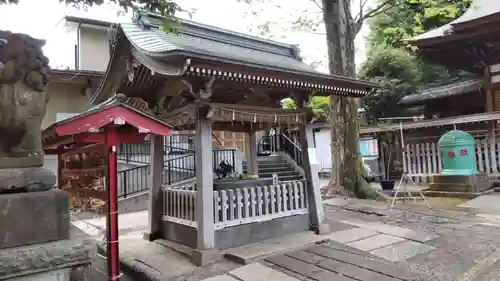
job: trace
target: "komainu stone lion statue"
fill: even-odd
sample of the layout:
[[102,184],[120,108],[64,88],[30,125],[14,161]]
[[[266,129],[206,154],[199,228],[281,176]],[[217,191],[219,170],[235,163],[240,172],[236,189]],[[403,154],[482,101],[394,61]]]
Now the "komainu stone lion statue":
[[36,39],[24,34],[13,33],[0,30],[0,193],[8,191],[13,192],[23,189],[27,191],[49,189],[55,185],[55,175],[50,171],[42,168],[44,161],[44,155],[42,147],[40,126],[45,113],[46,104],[48,99],[45,90],[48,82],[49,62],[48,58],[43,55],[42,48],[46,41]]

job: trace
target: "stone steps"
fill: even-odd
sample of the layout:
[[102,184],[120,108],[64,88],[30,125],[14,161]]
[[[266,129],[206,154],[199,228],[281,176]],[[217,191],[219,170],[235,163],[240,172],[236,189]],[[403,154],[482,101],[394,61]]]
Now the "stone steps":
[[[276,156],[270,156],[268,157],[259,157],[257,164],[258,164],[258,176],[261,178],[272,178],[272,174],[277,174],[280,181],[300,180],[302,177],[287,161],[280,158]],[[246,160],[243,164],[243,173],[248,173],[248,164]]]

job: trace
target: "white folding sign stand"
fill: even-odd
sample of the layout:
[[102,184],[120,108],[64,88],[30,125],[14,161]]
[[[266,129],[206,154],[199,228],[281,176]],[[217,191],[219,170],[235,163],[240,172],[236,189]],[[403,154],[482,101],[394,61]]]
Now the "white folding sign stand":
[[[403,200],[406,204],[406,200],[411,200],[415,203],[417,199],[422,199],[430,209],[432,209],[422,192],[417,185],[410,175],[407,170],[406,155],[405,146],[402,123],[400,123],[400,134],[402,150],[403,154],[403,164],[404,170],[399,182],[395,189],[395,192],[391,203],[390,208],[394,207],[396,200]],[[420,198],[416,197],[412,195],[412,190],[408,190],[408,186],[409,182],[414,187],[414,191],[418,191]],[[402,194],[403,196],[398,197],[398,194]]]

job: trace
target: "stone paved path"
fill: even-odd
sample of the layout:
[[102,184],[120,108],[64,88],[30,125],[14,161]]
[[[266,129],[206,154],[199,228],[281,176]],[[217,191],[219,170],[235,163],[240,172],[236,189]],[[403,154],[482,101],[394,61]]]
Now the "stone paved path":
[[397,262],[402,261],[415,256],[429,252],[437,248],[422,243],[438,238],[435,234],[390,225],[382,223],[359,220],[345,220],[336,224],[346,224],[357,227],[335,232],[326,236],[331,240],[341,243],[359,250],[368,252],[373,255],[389,261]]
[[[325,203],[325,216],[332,229],[332,234],[322,236],[318,242],[301,237],[300,241],[307,240],[305,245],[323,242],[300,250],[295,247],[284,251],[285,246],[271,252],[269,243],[265,244],[266,253],[255,263],[243,266],[226,259],[208,266],[194,269],[175,253],[171,253],[158,243],[145,247],[140,246],[146,242],[141,238],[144,213],[121,217],[131,221],[121,223],[120,235],[122,256],[137,260],[149,266],[142,266],[155,272],[159,270],[163,271],[162,277],[154,280],[183,281],[198,281],[202,280],[215,281],[258,281],[365,280],[389,280],[394,281],[411,280],[446,281],[500,281],[500,214],[480,214],[454,210],[431,210],[410,204],[397,206],[397,209],[388,209],[387,205],[360,200],[355,205],[349,201],[336,199]],[[99,230],[91,231],[75,222],[73,223],[92,236],[99,237]],[[91,221],[99,228],[101,222]]]
[[206,279],[204,281],[292,281],[306,280],[329,281],[391,281],[428,280],[424,275],[412,273],[403,267],[395,265],[374,256],[347,246],[334,242],[328,242],[320,245],[311,246],[305,249],[297,250],[286,254],[276,255],[268,258],[264,261],[244,266],[231,271],[225,274]]
[[[468,212],[459,209],[447,210],[430,209],[412,204],[398,205],[396,209],[388,209],[386,205],[378,204],[372,204],[367,201],[357,200],[356,204],[347,203],[343,200],[335,199],[333,203],[325,202],[325,215],[329,223],[333,225],[345,221],[355,222],[359,220],[374,223],[369,228],[376,231],[381,231],[373,228],[380,223],[391,226],[413,230],[420,233],[434,234],[439,237],[430,239],[419,235],[412,238],[411,234],[404,239],[434,248],[432,250],[402,259],[393,264],[407,268],[414,272],[425,272],[432,276],[431,281],[443,280],[450,281],[487,281],[500,280],[495,273],[500,273],[500,234],[500,216],[488,215],[479,216],[473,212]],[[392,228],[392,235],[400,237],[397,228]],[[379,251],[371,254],[384,254]],[[400,242],[392,245],[400,245]]]

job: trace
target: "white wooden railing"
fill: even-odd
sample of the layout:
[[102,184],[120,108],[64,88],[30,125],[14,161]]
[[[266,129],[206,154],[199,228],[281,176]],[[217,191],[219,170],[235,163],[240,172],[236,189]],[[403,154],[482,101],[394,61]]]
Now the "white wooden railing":
[[[406,162],[404,169],[416,182],[426,182],[429,176],[440,173],[442,169],[442,157],[439,151],[437,143],[418,143],[416,144],[407,144],[404,155]],[[477,140],[475,155],[477,167],[480,172],[484,172],[489,174],[492,176],[500,176],[500,161],[499,156],[500,146],[500,142],[493,143],[490,139],[486,138]]]
[[192,227],[197,227],[195,212],[196,201],[195,179],[191,179],[171,186],[162,186],[163,220]]
[[295,215],[308,213],[307,204],[307,196],[305,186],[303,180],[275,185],[261,186],[227,190],[214,191],[214,217],[215,229],[222,229],[228,227],[245,224],[266,221],[278,218]]

